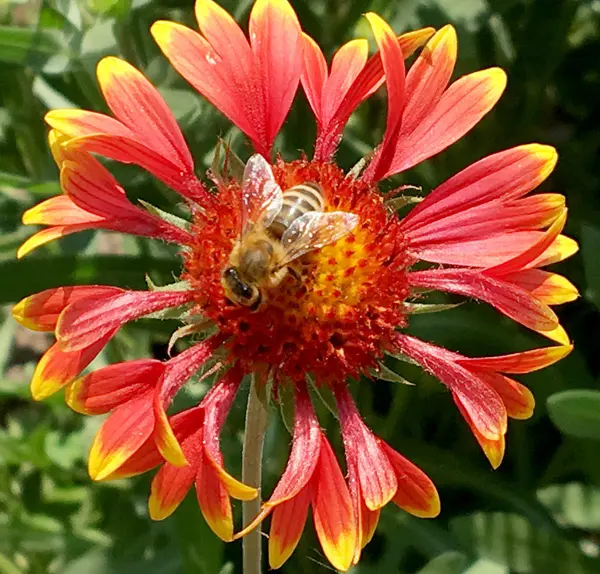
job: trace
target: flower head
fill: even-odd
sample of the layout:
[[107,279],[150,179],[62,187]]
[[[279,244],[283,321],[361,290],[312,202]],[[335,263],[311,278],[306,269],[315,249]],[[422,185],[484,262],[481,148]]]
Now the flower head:
[[[50,145],[60,170],[63,193],[26,211],[23,222],[49,226],[24,242],[19,257],[53,239],[84,229],[99,228],[151,237],[180,245],[184,270],[178,283],[139,292],[104,286],[59,287],[28,297],[15,306],[13,316],[28,328],[55,332],[56,342],[39,362],[30,387],[39,400],[65,387],[67,404],[82,414],[110,414],[96,436],[89,458],[90,475],[97,480],[130,476],[160,466],[151,486],[150,515],[159,520],[171,514],[194,484],[205,520],[222,540],[234,539],[231,499],[250,500],[258,493],[226,472],[218,437],[243,376],[252,373],[277,403],[290,388],[295,398],[293,442],[287,468],[257,518],[236,536],[240,537],[272,514],[269,553],[271,567],[279,567],[295,549],[310,507],[324,553],[335,567],[344,571],[356,562],[375,529],[381,508],[390,502],[419,517],[434,517],[440,512],[439,496],[430,478],[367,428],[350,394],[346,380],[377,372],[386,353],[418,363],[445,385],[492,465],[497,468],[504,454],[507,417],[526,418],[533,412],[534,398],[526,387],[508,377],[545,367],[567,355],[572,347],[551,306],[573,300],[578,292],[566,278],[541,268],[574,254],[577,244],[561,234],[567,215],[563,196],[551,193],[529,195],[551,172],[558,158],[553,148],[538,144],[522,145],[484,158],[440,185],[424,198],[379,193],[378,183],[440,152],[467,133],[497,103],[507,80],[499,68],[474,72],[450,83],[458,51],[454,28],[419,30],[397,37],[379,16],[366,14],[379,50],[370,58],[366,39],[351,40],[336,52],[330,66],[315,41],[303,32],[292,8],[285,0],[257,0],[251,12],[248,39],[232,17],[211,0],[196,0],[199,32],[165,20],[154,24],[151,32],[174,68],[248,137],[255,151],[244,166],[226,148],[226,169],[209,171],[212,190],[196,176],[194,162],[180,130],[157,90],[132,65],[111,56],[98,64],[98,81],[113,116],[82,110],[52,110],[47,116]],[[409,336],[410,315],[422,308],[430,289],[478,299],[559,345],[503,356],[470,358]],[[81,374],[123,324],[141,317],[157,317],[166,312],[183,322],[172,341],[194,334],[198,341],[166,362],[142,358]],[[388,101],[386,128],[381,144],[355,169],[346,173],[332,160],[345,125],[354,109],[385,83]],[[148,205],[135,206],[96,155],[143,167],[180,194],[191,216],[185,221]],[[300,84],[316,117],[317,137],[313,159],[272,157],[273,147]],[[313,410],[307,383],[332,390],[340,422],[346,462],[346,478]],[[179,389],[199,370],[219,376],[200,404],[169,417],[167,411]],[[404,60],[425,45],[406,73]]]

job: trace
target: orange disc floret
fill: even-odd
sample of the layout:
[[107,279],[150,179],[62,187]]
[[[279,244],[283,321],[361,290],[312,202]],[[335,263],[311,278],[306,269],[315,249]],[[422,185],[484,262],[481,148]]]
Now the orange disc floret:
[[198,216],[193,229],[195,241],[187,255],[185,276],[194,290],[198,313],[214,321],[227,342],[230,353],[248,373],[269,364],[277,378],[283,376],[296,380],[311,372],[319,383],[338,381],[347,376],[356,377],[370,367],[374,367],[394,329],[405,324],[403,305],[408,293],[406,269],[409,262],[402,233],[395,215],[387,209],[375,188],[346,175],[334,164],[302,160],[286,163],[279,160],[273,168],[275,177],[283,190],[302,183],[318,183],[323,191],[327,211],[345,211],[359,215],[360,222],[353,232],[334,243],[305,255],[293,264],[299,278],[290,274],[278,285],[263,293],[263,304],[256,312],[226,300],[220,277],[239,234],[240,197],[241,187],[236,181],[219,187],[219,211],[213,218]]

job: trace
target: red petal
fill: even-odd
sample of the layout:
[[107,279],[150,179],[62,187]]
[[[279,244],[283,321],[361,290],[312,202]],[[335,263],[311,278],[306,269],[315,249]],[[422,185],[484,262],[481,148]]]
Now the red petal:
[[[249,33],[251,46],[255,59],[254,64],[259,86],[262,92],[264,117],[252,118],[258,131],[259,140],[258,152],[269,152],[290,108],[298,86],[302,70],[303,54],[303,40],[300,25],[294,11],[286,0],[257,0],[252,8],[249,24]],[[251,97],[248,93],[245,98]]]
[[[330,160],[334,153],[341,138],[342,131],[349,118],[358,105],[369,97],[384,83],[384,73],[381,53],[377,53],[370,58],[338,104],[335,113],[331,116],[328,124],[319,133],[315,148],[315,159],[325,161]],[[434,28],[425,28],[396,37],[403,54],[405,60],[429,38],[434,31]]]
[[75,350],[80,349],[93,343],[110,331],[117,329],[127,322],[159,310],[182,305],[191,300],[193,292],[189,291],[146,292],[142,291],[128,291],[112,296],[103,298],[99,301],[94,299],[88,299],[72,303],[64,310],[59,319],[56,329],[56,336],[63,350]]
[[272,512],[274,508],[298,495],[309,483],[315,472],[319,458],[321,443],[324,439],[309,398],[306,388],[296,387],[295,427],[292,447],[285,470],[282,475],[271,496],[254,520],[235,536],[236,539],[242,537],[253,529]]
[[268,550],[269,554],[269,566],[273,569],[279,569],[291,555],[295,549],[299,541],[306,522],[309,504],[311,500],[311,486],[306,486],[292,498],[282,503],[274,509],[270,529]]
[[394,469],[399,483],[399,488],[393,500],[397,505],[413,515],[423,518],[429,518],[436,517],[440,511],[440,500],[436,487],[426,474],[385,442],[380,440],[381,445]]
[[362,421],[354,403],[347,389],[340,386],[336,388],[336,397],[339,411],[345,449],[348,466],[355,467],[360,483],[360,489],[366,505],[371,510],[376,510],[384,506],[394,497],[398,485],[394,471],[386,456],[382,451],[375,437]]
[[183,243],[189,241],[189,235],[180,229],[162,220],[131,204],[127,198],[124,191],[117,183],[107,170],[99,165],[93,170],[87,165],[66,160],[61,171],[61,185],[67,195],[82,209],[100,218],[104,218],[106,227],[113,230],[137,235],[160,238],[166,241],[173,241]]
[[182,466],[186,464],[185,457],[168,420],[165,410],[169,405],[177,392],[190,378],[212,355],[215,349],[215,340],[208,340],[195,345],[168,361],[162,378],[159,382],[154,397],[153,404],[154,414],[156,422],[154,436],[158,448],[164,458],[176,466]]
[[233,538],[233,521],[231,504],[228,492],[212,464],[203,455],[201,468],[196,478],[196,492],[200,508],[205,519],[210,527],[217,536],[225,541],[231,541]]
[[403,116],[402,134],[406,136],[413,132],[435,107],[439,101],[450,80],[456,62],[457,52],[457,41],[456,32],[451,25],[446,25],[431,38],[419,56],[411,67],[406,79],[405,97],[406,104]]
[[347,480],[352,503],[357,532],[357,542],[354,553],[353,560],[353,565],[359,562],[362,550],[371,539],[375,531],[379,517],[380,510],[371,510],[366,506],[361,489],[356,466],[356,460],[347,460]]
[[462,357],[456,361],[467,368],[487,369],[499,372],[514,374],[523,374],[533,372],[545,368],[566,357],[573,349],[572,345],[557,346],[535,349],[529,351],[499,356],[469,358],[471,357]]
[[[134,132],[112,117],[102,114],[90,111],[74,109],[56,109],[47,113],[44,120],[58,133],[62,136],[58,141],[52,143],[56,145],[66,142],[64,136],[68,136],[67,140],[73,138],[101,133],[135,139]],[[57,161],[59,168],[62,162]]]
[[576,253],[579,249],[577,242],[570,238],[560,234],[552,244],[543,254],[527,265],[527,268],[534,268],[541,267],[562,261]]
[[206,412],[204,428],[204,446],[206,460],[212,464],[228,491],[231,497],[241,500],[253,500],[258,494],[257,489],[246,485],[237,480],[226,471],[223,466],[223,459],[220,449],[220,434],[225,420],[240,384],[244,374],[239,368],[234,367],[212,388],[202,402]]
[[149,437],[135,453],[116,470],[104,478],[104,480],[116,480],[135,476],[146,472],[165,462],[163,458],[160,454],[155,445],[152,437]]
[[75,351],[64,351],[57,342],[44,354],[36,366],[30,385],[32,395],[35,400],[42,400],[53,394],[72,381],[81,373],[102,350],[116,331],[111,331],[88,346]]
[[[186,451],[186,458],[191,462],[184,466],[175,466],[167,462],[165,462],[153,479],[151,486],[151,493],[148,501],[149,515],[154,520],[163,520],[172,514],[184,499],[194,483],[198,470],[199,464],[190,453]],[[201,444],[201,434],[197,440],[198,448]],[[202,456],[200,449],[197,457],[201,460]]]
[[319,461],[314,478],[312,505],[315,529],[325,555],[334,567],[345,572],[352,564],[357,543],[357,530],[350,495],[334,453],[327,440],[322,436]]
[[464,416],[468,416],[470,421],[480,434],[490,439],[495,439],[506,433],[507,424],[505,407],[498,394],[473,373],[456,362],[460,356],[447,350],[397,332],[395,342],[399,350],[413,359],[452,390],[454,399],[461,407]]
[[291,6],[283,0],[260,0],[255,3],[250,18],[251,48],[239,27],[227,12],[210,0],[202,0],[196,3],[196,14],[203,37],[182,26],[167,22],[158,22],[153,25],[152,32],[160,47],[176,69],[204,96],[252,139],[258,152],[268,156],[274,139],[286,116],[297,88],[301,73],[303,44],[300,27]]
[[27,239],[19,248],[17,252],[17,258],[20,259],[32,251],[45,244],[68,235],[82,231],[95,229],[104,227],[104,219],[100,222],[88,223],[76,225],[55,226],[38,232]]
[[[519,287],[493,277],[489,277],[480,272],[468,270],[441,269],[416,272],[409,274],[410,283],[414,286],[434,289],[463,295],[485,301],[502,313],[523,325],[553,339],[553,332],[559,324],[557,316],[548,306],[534,298],[531,294]],[[569,341],[558,340],[563,344]]]
[[388,170],[394,158],[395,148],[397,144],[401,126],[404,107],[405,76],[404,57],[401,49],[392,30],[386,22],[374,13],[368,13],[366,16],[370,24],[380,52],[386,79],[386,86],[388,99],[386,129],[382,143],[375,153],[374,157],[363,176],[366,181],[379,181]]
[[[247,64],[250,60],[245,55],[242,59],[236,58],[236,38],[229,29],[228,34],[222,34],[223,39],[230,38],[230,57],[219,55],[203,37],[187,27],[167,21],[158,21],[152,25],[151,32],[162,51],[177,71],[197,90],[241,130],[249,136],[253,141],[257,141],[259,136],[254,124],[247,115],[247,110],[252,108],[257,97],[255,89],[248,89],[246,80]],[[197,10],[200,4],[205,5],[210,3],[204,1],[196,4]],[[234,61],[237,69],[232,68]]]
[[[371,540],[375,532],[378,523],[381,510],[379,509],[374,511],[367,508],[361,498],[360,515],[360,541],[359,541],[361,548],[364,548]],[[358,564],[358,557],[355,556],[353,563]]]
[[194,168],[193,159],[177,123],[172,113],[154,86],[135,68],[123,60],[113,57],[106,57],[101,60],[97,68],[97,77],[108,105],[116,117],[134,132],[139,141],[144,142],[183,171],[193,174]]
[[333,118],[341,102],[356,79],[366,64],[368,55],[368,42],[364,39],[355,39],[345,44],[334,54],[329,75],[323,89],[323,95],[322,118],[325,125]]
[[506,408],[509,417],[522,420],[530,418],[533,414],[535,403],[533,395],[526,387],[515,381],[503,375],[497,373],[474,370],[475,374],[477,375],[492,388],[496,391],[501,398]]
[[161,520],[172,514],[182,501],[194,483],[202,462],[202,442],[203,438],[201,413],[197,413],[201,416],[195,416],[195,431],[190,433],[182,442],[182,448],[186,458],[189,462],[184,466],[175,466],[166,461],[152,481],[151,494],[148,502],[150,517],[155,520]]
[[[153,437],[151,435],[138,450],[116,471],[110,474],[106,479],[114,479],[132,476],[145,472],[158,465],[165,462],[157,448]],[[201,429],[203,421],[203,411],[202,407],[198,406],[181,412],[175,415],[170,419],[170,423],[178,440],[183,444],[186,451],[194,444],[202,444],[192,441],[190,443],[190,447],[187,446],[189,438]],[[188,455],[193,462],[195,457],[188,452]]]
[[322,436],[319,424],[317,420],[307,392],[303,389],[298,389],[296,395],[296,404],[294,434],[292,447],[286,468],[281,478],[265,506],[275,506],[291,498],[304,488],[314,473],[318,461]]
[[184,196],[199,202],[209,204],[214,203],[214,196],[208,193],[202,184],[192,172],[184,172],[164,156],[142,143],[130,137],[103,133],[96,133],[75,138],[69,141],[69,149],[87,152],[101,155],[123,163],[132,163],[142,167]]
[[96,435],[89,454],[88,467],[90,476],[95,480],[102,480],[107,478],[126,462],[145,442],[151,434],[154,426],[154,418],[152,412],[152,393],[148,393],[120,406],[111,413]]
[[324,92],[324,88],[328,77],[328,72],[327,63],[321,50],[317,43],[307,34],[303,34],[304,43],[303,60],[303,65],[301,77],[302,86],[319,125],[322,125],[324,115],[322,111],[322,104]]
[[561,214],[546,232],[544,232],[536,243],[516,256],[496,266],[485,269],[483,272],[487,275],[498,277],[508,273],[512,273],[521,270],[530,264],[547,251],[547,250],[555,241],[563,229],[566,222],[567,214],[567,210],[563,209]]
[[73,302],[84,299],[91,299],[95,300],[122,292],[120,288],[108,286],[68,286],[48,289],[39,293],[29,296],[23,299],[13,307],[12,312],[13,318],[28,329],[39,331],[54,331],[59,316],[66,306]]
[[92,372],[72,382],[66,389],[65,400],[72,409],[83,414],[103,414],[132,399],[153,389],[156,385],[165,368],[163,363],[157,360],[147,359],[140,359],[110,365]]
[[514,200],[497,200],[470,208],[466,207],[463,211],[422,226],[409,233],[411,249],[418,250],[437,246],[442,249],[449,242],[476,240],[500,234],[507,234],[517,231],[526,231],[544,228],[550,225],[561,215],[565,205],[565,197],[558,194],[538,194],[533,196]]
[[438,104],[408,137],[399,139],[391,166],[383,176],[383,178],[399,173],[440,152],[459,139],[477,124],[484,115],[489,112],[498,100],[506,85],[506,75],[500,68],[492,68],[465,76],[454,82],[441,98]]
[[30,225],[72,225],[92,222],[97,221],[104,221],[103,217],[89,212],[83,209],[73,202],[71,198],[65,195],[59,195],[48,199],[27,210],[23,215],[22,220],[23,224]]
[[473,434],[481,447],[493,468],[497,469],[502,462],[505,450],[505,438],[504,434],[498,435],[497,437],[491,438],[481,433],[476,425],[471,418],[470,413],[465,409],[464,404],[453,395],[456,404],[463,417],[469,425]]
[[414,207],[402,221],[402,226],[405,231],[417,230],[426,225],[482,204],[502,199],[515,199],[521,197],[539,185],[552,172],[557,160],[557,154],[553,147],[537,144],[530,144],[509,149],[489,156],[471,165],[457,174],[430,193],[423,201]]
[[[539,231],[514,231],[480,239],[476,239],[452,242],[443,242],[438,245],[425,246],[414,248],[414,255],[420,259],[431,262],[469,267],[481,267],[486,268],[493,267],[517,256],[543,239],[544,232]],[[544,262],[537,260],[531,263],[528,267],[545,265],[570,256],[574,251],[566,251],[572,245],[568,243],[558,249],[550,248],[557,259]],[[569,239],[559,235],[558,242],[563,240],[560,238]],[[544,255],[549,254],[549,249]]]
[[520,287],[531,293],[535,298],[548,305],[556,305],[576,300],[579,295],[577,288],[566,278],[557,274],[536,269],[528,269],[505,275],[503,279]]

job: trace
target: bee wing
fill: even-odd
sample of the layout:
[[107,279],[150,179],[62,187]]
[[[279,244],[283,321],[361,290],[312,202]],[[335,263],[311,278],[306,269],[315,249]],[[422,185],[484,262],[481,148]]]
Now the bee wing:
[[359,222],[359,217],[351,213],[338,211],[325,213],[312,211],[305,214],[294,221],[282,236],[281,242],[285,250],[285,255],[280,263],[281,267],[309,252],[335,242],[351,232]]
[[255,224],[260,223],[266,228],[270,225],[281,210],[283,202],[283,192],[276,182],[270,164],[259,154],[254,154],[247,162],[244,170],[241,195],[242,205],[241,232],[244,233]]

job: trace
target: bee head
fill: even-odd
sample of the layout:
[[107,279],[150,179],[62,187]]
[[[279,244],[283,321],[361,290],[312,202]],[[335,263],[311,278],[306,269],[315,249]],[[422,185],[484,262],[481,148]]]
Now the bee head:
[[261,293],[257,286],[247,282],[242,279],[238,271],[235,267],[226,267],[222,274],[221,281],[225,291],[226,297],[234,303],[255,310],[260,306],[261,300]]

